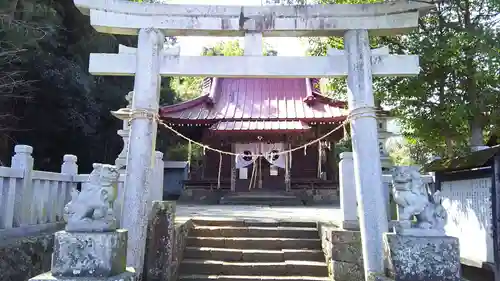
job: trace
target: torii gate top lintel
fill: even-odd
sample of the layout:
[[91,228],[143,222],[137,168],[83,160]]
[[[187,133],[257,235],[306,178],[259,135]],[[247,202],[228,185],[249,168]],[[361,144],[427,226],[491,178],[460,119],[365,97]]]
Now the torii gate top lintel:
[[433,8],[433,5],[417,1],[400,0],[373,4],[344,4],[281,6],[277,5],[263,6],[186,5],[174,4],[140,3],[114,0],[74,0],[75,5],[85,14],[90,15],[91,23],[97,31],[116,34],[137,35],[139,29],[151,27],[163,30],[165,35],[170,36],[243,36],[247,32],[262,32],[263,36],[276,37],[285,36],[289,37],[314,36],[318,37],[335,35],[342,36],[346,30],[359,29],[365,29],[376,35],[392,35],[406,33],[417,26],[419,16]]

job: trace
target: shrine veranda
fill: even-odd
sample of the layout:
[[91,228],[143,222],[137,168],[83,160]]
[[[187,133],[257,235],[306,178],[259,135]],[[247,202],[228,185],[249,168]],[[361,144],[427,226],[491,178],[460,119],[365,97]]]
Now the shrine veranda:
[[[89,70],[93,75],[135,75],[135,80],[128,150],[124,202],[130,214],[122,223],[122,227],[129,230],[127,264],[141,273],[143,266],[146,235],[147,213],[146,199],[149,187],[149,175],[152,168],[157,126],[156,117],[159,107],[160,76],[192,76],[215,77],[212,81],[237,81],[243,79],[296,79],[297,87],[305,87],[305,97],[311,96],[313,103],[322,101],[320,95],[307,90],[309,78],[334,77],[347,77],[348,87],[348,111],[339,115],[349,118],[353,145],[354,178],[360,213],[360,225],[363,241],[364,270],[366,278],[384,272],[382,233],[388,231],[388,225],[382,183],[376,116],[372,86],[372,76],[400,76],[415,75],[419,73],[418,55],[389,55],[385,48],[380,51],[370,50],[369,35],[395,35],[405,33],[417,27],[419,17],[433,6],[421,2],[403,1],[361,5],[245,6],[175,5],[93,0],[74,0],[77,7],[85,14],[89,15],[91,25],[100,32],[138,36],[138,49],[114,54],[91,54]],[[163,49],[164,36],[246,36],[245,55],[238,57],[185,57],[179,55],[178,49]],[[262,36],[311,37],[341,35],[344,39],[345,50],[330,50],[327,56],[313,57],[262,57]],[[296,129],[305,130],[310,124],[302,118],[289,118],[292,120],[270,120],[274,122],[295,121]],[[170,116],[164,111],[162,118],[169,120]],[[327,121],[334,123],[342,119]],[[284,163],[290,163],[287,156]],[[214,97],[215,107],[218,100]]]

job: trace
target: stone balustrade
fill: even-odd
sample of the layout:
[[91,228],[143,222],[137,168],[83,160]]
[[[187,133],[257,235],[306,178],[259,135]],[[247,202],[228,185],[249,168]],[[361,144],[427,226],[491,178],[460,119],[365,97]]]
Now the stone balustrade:
[[[37,171],[33,169],[34,160],[32,156],[33,147],[25,145],[16,145],[10,167],[0,167],[0,236],[25,236],[35,234],[48,229],[57,229],[62,227],[64,222],[63,217],[64,206],[71,200],[71,191],[79,186],[84,188],[89,174],[78,174],[77,156],[73,155],[64,155],[60,172]],[[163,190],[163,153],[156,151],[155,168],[153,175],[153,182],[149,201],[162,200]],[[125,174],[121,174],[119,180],[116,203],[114,207],[118,215],[118,220],[122,221],[123,211],[123,206]]]

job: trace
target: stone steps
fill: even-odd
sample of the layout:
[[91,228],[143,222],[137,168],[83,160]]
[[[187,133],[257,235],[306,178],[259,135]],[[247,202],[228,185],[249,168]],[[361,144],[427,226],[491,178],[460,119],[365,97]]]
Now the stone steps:
[[301,221],[282,221],[271,219],[264,219],[260,220],[256,219],[219,219],[215,220],[205,219],[193,219],[192,222],[197,227],[209,226],[228,227],[288,227],[317,228],[317,223],[313,222]]
[[188,237],[187,245],[191,246],[202,247],[225,248],[255,249],[279,250],[280,249],[320,249],[321,244],[320,239],[292,238],[259,237],[191,237]]
[[260,280],[279,281],[296,281],[300,280],[323,281],[328,280],[328,267],[322,250],[316,223],[306,222],[287,222],[268,220],[193,220],[194,225],[189,234],[184,254],[184,259],[181,263],[179,281],[207,281],[211,280],[234,281]]
[[273,199],[251,199],[229,200],[222,198],[220,202],[218,203],[221,205],[227,205],[260,206],[285,206],[283,207],[290,206],[303,206],[304,204],[301,200],[297,199],[291,199],[293,200],[287,199],[288,200],[279,199],[281,200]]
[[327,277],[303,276],[251,276],[229,275],[186,275],[180,277],[178,281],[258,281],[256,280],[265,281],[328,281],[331,280]]
[[325,262],[301,261],[269,262],[230,262],[215,260],[210,260],[192,259],[194,260],[185,259],[181,264],[181,273],[195,271],[200,274],[238,275],[243,273],[246,275],[269,276],[293,276],[300,275],[324,277],[328,275],[328,270]]
[[224,205],[246,205],[279,206],[300,206],[305,204],[297,196],[285,192],[279,193],[274,192],[256,191],[250,192],[244,192],[234,193],[228,194],[221,198],[219,204]]
[[317,228],[308,227],[304,227],[260,226],[196,226],[192,232],[192,236],[205,237],[268,237],[291,238],[318,238],[318,233]]
[[323,262],[325,260],[323,252],[320,250],[312,249],[288,249],[274,250],[252,249],[241,249],[221,248],[199,247],[186,247],[184,258],[191,259],[204,259],[211,260],[234,261],[256,262],[265,260],[272,262],[284,262],[288,260],[303,260]]

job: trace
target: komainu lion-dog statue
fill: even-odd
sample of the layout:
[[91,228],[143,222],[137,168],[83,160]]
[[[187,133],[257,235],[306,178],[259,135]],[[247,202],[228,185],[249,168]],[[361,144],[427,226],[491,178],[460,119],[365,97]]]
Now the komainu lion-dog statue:
[[67,223],[66,227],[66,231],[71,232],[102,232],[113,231],[117,229],[117,221],[113,211],[113,203],[116,199],[117,185],[119,174],[118,170],[115,166],[106,164],[94,163],[92,171],[87,182],[83,183],[80,193],[75,189],[71,193],[72,199],[64,208],[64,218]]
[[[399,166],[392,169],[392,191],[394,200],[398,206],[398,221],[396,225],[396,232],[401,234],[429,236],[444,235],[444,228],[447,218],[446,211],[442,206],[440,192],[436,191],[433,195],[430,194],[426,185],[423,181],[420,173],[417,167],[411,166]],[[412,222],[415,216],[417,222]]]

